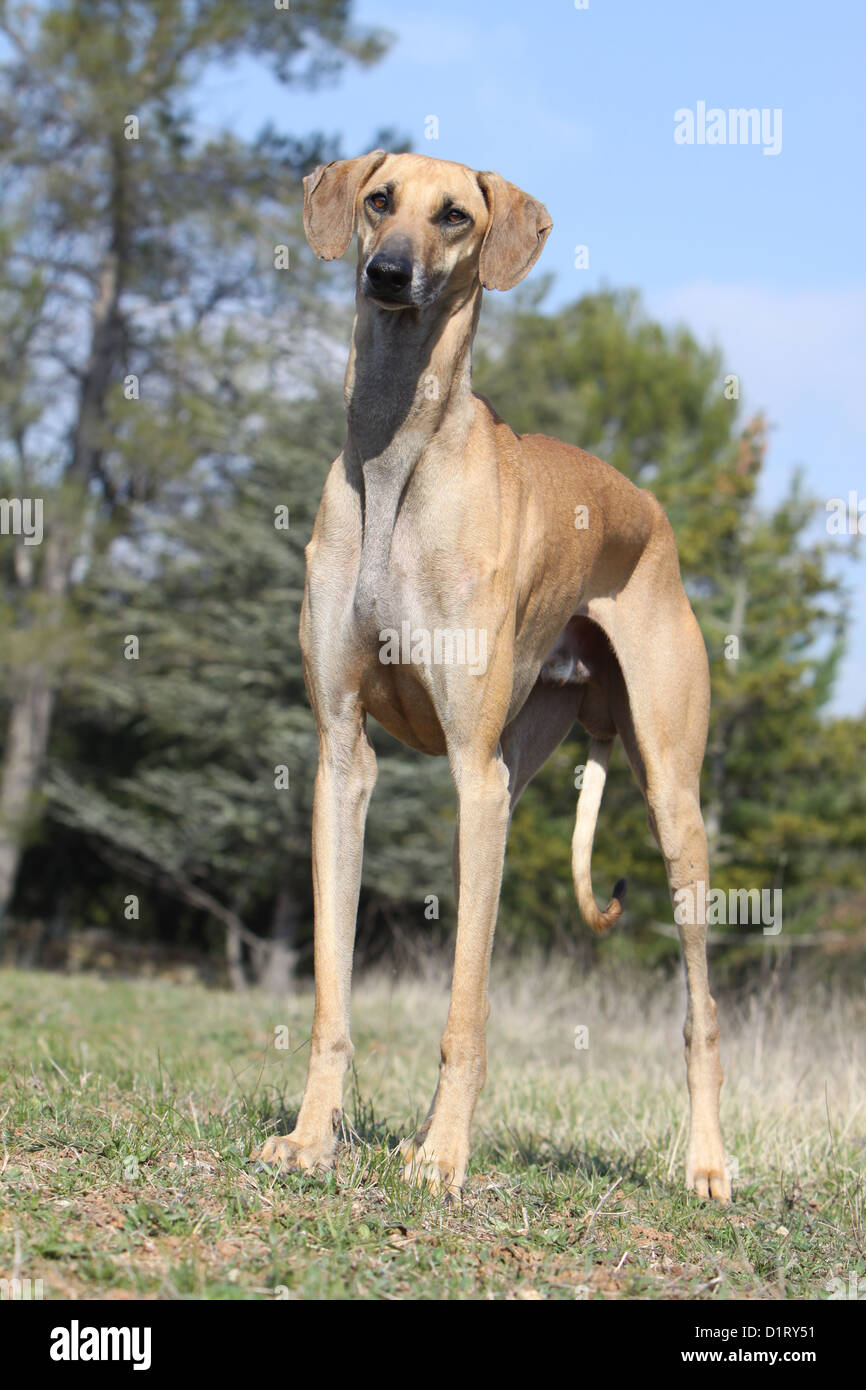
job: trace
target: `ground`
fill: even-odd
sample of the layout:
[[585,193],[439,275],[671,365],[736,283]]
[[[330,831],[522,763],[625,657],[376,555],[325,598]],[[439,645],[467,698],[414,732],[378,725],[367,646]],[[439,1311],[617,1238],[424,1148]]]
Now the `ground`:
[[681,986],[657,975],[580,974],[569,964],[522,963],[499,968],[492,979],[489,1080],[479,1104],[466,1194],[456,1206],[403,1185],[397,1144],[423,1117],[433,1088],[448,991],[442,970],[413,982],[370,977],[357,983],[354,1008],[355,1070],[348,1078],[344,1138],[335,1173],[321,1177],[274,1177],[247,1158],[266,1136],[289,1127],[302,1092],[313,998],[306,988],[284,1004],[256,993],[235,995],[191,985],[0,970],[0,1278],[41,1279],[44,1298],[223,1298],[812,1299],[866,1294],[866,1239],[863,1212],[866,1112],[863,1107],[865,1004],[816,986],[722,1001],[723,1128],[736,1175],[734,1202],[727,1208],[703,1204],[683,1187],[686,1111]]

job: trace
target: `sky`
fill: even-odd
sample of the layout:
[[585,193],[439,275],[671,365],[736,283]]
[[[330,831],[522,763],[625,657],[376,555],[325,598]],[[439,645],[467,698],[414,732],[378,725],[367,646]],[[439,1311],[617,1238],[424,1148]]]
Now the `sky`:
[[[319,91],[285,88],[246,61],[205,81],[195,98],[200,122],[252,135],[266,122],[295,136],[318,130],[339,135],[345,156],[366,152],[378,130],[393,126],[419,152],[497,171],[547,204],[555,226],[534,273],[556,277],[545,307],[554,308],[602,286],[639,288],[649,313],[666,323],[685,322],[702,341],[721,346],[726,371],[739,376],[743,417],[760,408],[772,426],[761,499],[770,504],[782,494],[795,467],[802,467],[809,490],[823,502],[855,491],[866,515],[866,271],[863,264],[866,7],[861,0],[730,0],[723,6],[687,0],[579,0],[538,0],[531,6],[512,0],[356,0],[354,24],[386,28],[394,37],[386,59],[369,69],[351,68]],[[866,707],[866,547],[841,569],[852,594],[853,633],[833,706],[834,712],[858,714]],[[707,113],[728,111],[756,107],[767,123],[757,141],[709,142],[721,126],[710,114],[700,130],[699,103]],[[588,268],[575,268],[575,247],[588,247]],[[688,134],[685,110],[694,116],[693,144],[674,139]]]

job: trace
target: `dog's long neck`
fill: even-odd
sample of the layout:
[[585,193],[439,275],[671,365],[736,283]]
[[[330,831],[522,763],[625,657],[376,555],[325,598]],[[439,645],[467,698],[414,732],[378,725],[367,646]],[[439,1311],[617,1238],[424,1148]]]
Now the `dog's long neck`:
[[359,295],[345,384],[349,431],[343,457],[364,491],[366,513],[377,495],[386,506],[399,500],[411,476],[434,440],[449,450],[459,448],[469,427],[472,412],[471,349],[481,305],[480,285],[456,304],[426,309],[385,310]]
[[463,457],[474,409],[471,388],[471,349],[481,307],[482,289],[477,285],[459,301],[420,310],[385,311],[359,294],[345,385],[349,429],[343,455],[347,472],[360,494],[363,523],[362,556],[358,589],[361,603],[386,589],[393,537],[399,512],[413,478],[428,494],[435,497],[438,470],[455,468]]

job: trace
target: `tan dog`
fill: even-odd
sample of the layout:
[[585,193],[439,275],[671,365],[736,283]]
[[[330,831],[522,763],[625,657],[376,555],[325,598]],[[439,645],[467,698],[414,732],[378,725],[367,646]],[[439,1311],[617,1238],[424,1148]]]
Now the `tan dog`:
[[689,998],[685,1032],[691,1118],[686,1181],[699,1195],[726,1200],[731,1193],[717,1111],[721,1078],[716,1011],[708,989],[701,884],[708,881],[706,839],[698,800],[710,688],[704,643],[682,586],[672,529],[656,499],[586,452],[543,436],[517,436],[471,387],[470,356],[484,288],[507,290],[528,274],[553,224],[544,206],[498,175],[427,157],[379,151],[320,167],[305,179],[305,232],[318,257],[339,258],[358,233],[357,309],[345,385],[348,419],[347,443],[329,473],[310,545],[301,626],[305,677],[321,740],[313,819],[316,998],[307,1086],[294,1132],[267,1140],[261,1159],[306,1170],[333,1164],[344,1076],[353,1052],[349,1028],[350,983],[365,817],[377,770],[366,728],[367,712],[413,749],[448,756],[458,793],[458,828],[454,854],[458,923],[451,1002],[442,1042],[439,1083],[426,1123],[405,1151],[407,1175],[454,1192],[465,1182],[473,1109],[486,1075],[487,982],[510,814],[530,779],[578,719],[592,736],[573,840],[574,879],[581,912],[593,930],[604,930],[620,915],[623,884],[602,913],[592,895],[589,857],[612,741],[619,733],[647,802],[650,823],[665,859],[671,891],[695,902],[698,919],[681,927]]

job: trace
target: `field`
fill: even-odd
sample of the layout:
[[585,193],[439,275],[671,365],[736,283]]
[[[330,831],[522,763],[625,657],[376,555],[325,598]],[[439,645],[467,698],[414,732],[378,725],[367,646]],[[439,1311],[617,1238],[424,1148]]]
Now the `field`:
[[[815,985],[720,1002],[726,1082],[722,1095],[722,1122],[736,1174],[734,1202],[726,1209],[703,1205],[682,1190],[686,1095],[681,1033],[683,990],[663,977],[594,974],[584,979],[566,961],[559,967],[508,964],[493,973],[489,1079],[477,1110],[474,1149],[465,1198],[455,1206],[403,1185],[393,1150],[424,1114],[433,1088],[448,991],[444,970],[410,982],[367,977],[357,983],[354,1010],[355,1070],[347,1085],[345,1139],[334,1175],[274,1177],[247,1160],[264,1137],[289,1125],[302,1091],[313,996],[305,990],[286,1004],[252,993],[237,996],[188,985],[2,971],[0,985],[0,1277],[41,1280],[44,1298],[669,1299],[818,1299],[866,1292],[864,1004]],[[577,1027],[588,1028],[588,1047],[574,1047]]]

